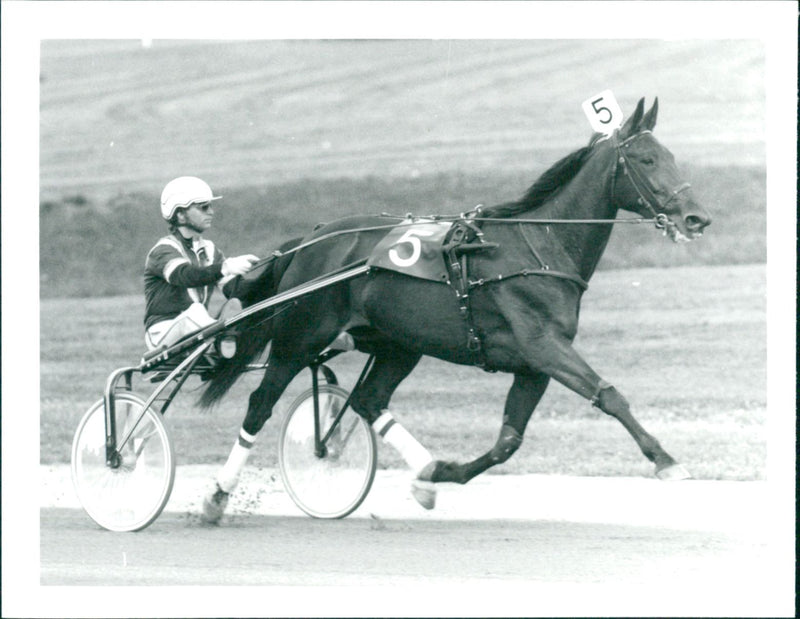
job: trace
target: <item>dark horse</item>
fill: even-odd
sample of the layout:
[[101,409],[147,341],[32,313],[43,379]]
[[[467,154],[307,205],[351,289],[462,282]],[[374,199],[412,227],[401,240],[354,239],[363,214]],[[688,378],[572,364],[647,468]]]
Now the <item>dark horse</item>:
[[[519,447],[527,424],[552,377],[622,423],[662,479],[684,479],[690,476],[635,419],[625,398],[583,360],[571,345],[577,331],[580,300],[610,238],[612,222],[583,222],[589,219],[613,220],[620,208],[657,220],[674,241],[698,238],[711,219],[679,177],[672,154],[652,136],[657,114],[657,100],[646,114],[642,98],[631,118],[611,136],[594,135],[589,145],[563,158],[546,171],[519,201],[484,208],[469,219],[491,249],[469,254],[468,307],[464,312],[465,299],[452,286],[375,268],[367,274],[312,293],[269,322],[242,334],[240,352],[209,383],[202,401],[208,406],[226,393],[248,362],[273,342],[262,382],[252,394],[239,438],[204,505],[206,519],[218,521],[255,439],[290,381],[344,330],[352,334],[357,350],[377,354],[366,380],[353,393],[352,406],[384,440],[398,449],[415,473],[415,496],[424,506],[432,508],[436,482],[465,483],[493,465],[506,461]],[[392,394],[424,355],[515,375],[506,400],[499,437],[492,450],[468,463],[436,461],[387,411]],[[339,230],[366,229],[325,239],[276,262],[279,292],[367,257],[387,231],[368,229],[387,224],[385,218],[362,216],[339,220],[314,231],[305,241]],[[531,224],[530,219],[551,221]]]

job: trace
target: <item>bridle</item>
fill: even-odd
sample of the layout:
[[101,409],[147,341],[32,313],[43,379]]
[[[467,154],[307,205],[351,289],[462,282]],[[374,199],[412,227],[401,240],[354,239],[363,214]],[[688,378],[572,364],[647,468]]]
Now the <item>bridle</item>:
[[662,203],[645,174],[640,171],[623,153],[623,149],[627,149],[633,141],[644,135],[653,133],[649,130],[644,130],[615,144],[617,155],[612,173],[611,186],[611,199],[614,199],[616,181],[618,166],[622,167],[623,175],[627,177],[638,196],[637,202],[648,210],[653,215],[656,228],[665,229],[677,226],[669,218],[665,211],[669,204],[682,192],[690,188],[690,183],[685,182],[670,192],[668,198]]

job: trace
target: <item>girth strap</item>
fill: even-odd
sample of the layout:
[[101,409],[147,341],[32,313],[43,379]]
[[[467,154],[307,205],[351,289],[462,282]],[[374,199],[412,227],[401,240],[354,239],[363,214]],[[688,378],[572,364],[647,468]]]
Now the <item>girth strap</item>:
[[459,220],[454,223],[447,237],[443,246],[445,261],[449,283],[455,292],[459,305],[459,313],[466,323],[467,331],[467,339],[466,346],[469,352],[477,356],[476,365],[486,368],[486,360],[483,353],[481,341],[473,321],[469,292],[471,287],[467,271],[468,267],[468,254],[497,248],[499,244],[484,242],[482,230],[473,222],[469,220]]

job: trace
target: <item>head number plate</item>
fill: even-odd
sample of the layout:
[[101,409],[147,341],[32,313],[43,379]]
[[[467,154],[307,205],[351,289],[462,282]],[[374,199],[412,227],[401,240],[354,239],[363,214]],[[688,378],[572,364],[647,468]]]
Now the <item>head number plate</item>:
[[623,118],[622,111],[613,94],[610,90],[606,90],[582,102],[582,107],[594,131],[608,135],[612,133],[621,126]]

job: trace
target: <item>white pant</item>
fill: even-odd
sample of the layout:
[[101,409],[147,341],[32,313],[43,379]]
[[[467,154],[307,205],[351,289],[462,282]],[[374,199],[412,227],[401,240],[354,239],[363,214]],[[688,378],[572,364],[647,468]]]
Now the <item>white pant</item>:
[[200,303],[192,303],[186,310],[173,319],[157,322],[147,329],[145,335],[145,341],[148,351],[163,345],[169,345],[189,334],[199,330],[215,322],[204,305]]

